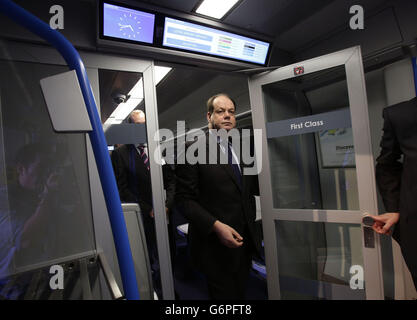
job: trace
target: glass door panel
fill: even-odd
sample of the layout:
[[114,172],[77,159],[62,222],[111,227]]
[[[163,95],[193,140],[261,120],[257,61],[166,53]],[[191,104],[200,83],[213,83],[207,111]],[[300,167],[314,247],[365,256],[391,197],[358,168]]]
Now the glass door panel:
[[344,68],[333,68],[330,73],[328,70],[292,79],[279,81],[262,86],[262,90],[265,109],[269,160],[271,167],[271,180],[274,208],[307,209],[359,210],[359,204],[356,174],[355,154],[346,78]]
[[371,229],[362,225],[362,217],[365,212],[376,212],[376,192],[366,95],[362,60],[359,46],[250,77],[249,82],[254,128],[261,128],[263,133],[261,151],[257,145],[257,155],[261,154],[262,170],[259,175],[269,299],[383,299],[379,241]]
[[[132,253],[136,261],[136,273],[140,287],[140,297],[145,300],[154,299],[154,290],[160,300],[162,298],[161,277],[160,273],[153,206],[153,199],[150,170],[148,140],[146,126],[146,105],[144,97],[143,73],[116,70],[98,69],[100,94],[101,118],[114,170],[120,198],[123,204],[137,204],[140,210],[139,216],[144,232],[145,238],[139,237],[138,243],[131,246],[146,247],[144,257],[137,251]],[[128,229],[132,227],[128,224]]]
[[[365,290],[351,290],[351,268],[358,269],[363,268],[363,255],[361,241],[361,225],[349,224],[308,222],[304,221],[287,221],[277,220],[275,224],[277,239],[277,245],[278,255],[286,259],[279,259],[279,278],[281,299],[365,299]],[[364,281],[354,285],[364,289]]]
[[[67,71],[66,67],[38,63],[0,60],[0,227],[0,299],[28,299],[28,295],[35,295],[43,291],[37,284],[49,289],[49,279],[45,282],[35,282],[34,271],[70,260],[77,256],[89,255],[96,250],[89,185],[85,135],[81,133],[64,134],[55,132],[50,120],[39,82],[43,78]],[[43,299],[49,299],[49,292]]]

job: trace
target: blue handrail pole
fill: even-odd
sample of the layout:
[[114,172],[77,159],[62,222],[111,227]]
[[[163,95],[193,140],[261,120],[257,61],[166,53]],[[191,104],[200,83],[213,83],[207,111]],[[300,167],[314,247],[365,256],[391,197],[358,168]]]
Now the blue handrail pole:
[[129,300],[139,300],[139,293],[131,250],[117,186],[110,159],[104,134],[94,98],[84,65],[78,53],[69,41],[57,31],[50,28],[50,26],[22,8],[9,0],[0,0],[0,12],[37,35],[46,41],[58,50],[67,63],[70,69],[76,71],[77,76],[87,109],[93,130],[89,134],[104,194],[112,230],[121,274],[125,296]]

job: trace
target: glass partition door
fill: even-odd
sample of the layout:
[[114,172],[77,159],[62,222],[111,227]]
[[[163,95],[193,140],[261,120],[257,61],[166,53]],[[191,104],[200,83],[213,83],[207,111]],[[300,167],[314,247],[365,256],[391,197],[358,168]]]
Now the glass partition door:
[[257,150],[262,157],[262,170],[259,175],[269,298],[274,299],[383,299],[382,273],[380,259],[379,240],[370,228],[361,225],[363,214],[377,212],[376,192],[364,76],[360,48],[356,47],[281,68],[252,77],[249,81],[254,127],[262,130],[262,154]]
[[79,289],[80,283],[78,274],[65,271],[65,282],[60,293],[56,295],[49,284],[50,267],[57,264],[69,266],[74,260],[92,256],[96,250],[88,176],[85,135],[81,133],[61,134],[53,130],[39,83],[40,79],[67,71],[68,67],[34,62],[11,61],[0,59],[0,235],[0,299],[79,299],[85,297]]
[[[65,63],[53,49],[29,44],[1,41],[0,46],[0,185],[1,192],[0,225],[2,231],[0,239],[0,298],[5,297],[4,292],[14,288],[15,275],[25,274],[32,270],[44,272],[43,267],[77,258],[85,259],[98,252],[102,253],[108,263],[108,268],[121,286],[115,249],[106,207],[93,153],[89,139],[85,134],[58,134],[53,131],[39,84],[40,79],[68,71]],[[158,253],[160,257],[160,271],[163,299],[174,299],[174,292],[168,242],[161,167],[157,164],[159,155],[155,152],[159,138],[156,134],[159,128],[157,114],[153,61],[92,53],[80,52],[98,105],[100,106],[99,70],[114,70],[134,74],[126,80],[133,82],[142,79],[141,93],[147,109],[146,136],[149,137],[148,146],[149,154],[154,155],[150,160],[151,191],[154,203],[154,212]],[[18,184],[18,176],[26,172],[16,165],[16,158],[28,159],[27,152],[20,148],[37,143],[34,147],[30,146],[30,154],[42,154],[42,159],[34,157],[22,163],[27,166],[35,161],[36,168],[32,168],[33,175],[39,175],[39,180],[45,183],[51,174],[58,176],[59,194],[54,199],[58,206],[58,210],[48,210],[48,223],[42,225],[49,232],[32,232],[35,241],[27,241],[28,245],[38,247],[17,252],[15,244],[21,244],[20,235],[26,221],[35,210],[28,210],[30,204],[36,209],[38,199],[37,194],[32,195],[31,199],[17,189],[9,186]],[[107,285],[101,276],[99,285],[95,283],[100,298],[111,298],[106,289]],[[31,290],[30,298],[34,299],[36,291]],[[17,290],[24,299],[26,291]],[[6,298],[15,299],[16,295],[7,294]],[[64,293],[64,299],[73,298],[68,296]],[[43,158],[49,160],[40,163]],[[49,289],[49,282],[44,283]],[[9,282],[10,275],[14,278]]]

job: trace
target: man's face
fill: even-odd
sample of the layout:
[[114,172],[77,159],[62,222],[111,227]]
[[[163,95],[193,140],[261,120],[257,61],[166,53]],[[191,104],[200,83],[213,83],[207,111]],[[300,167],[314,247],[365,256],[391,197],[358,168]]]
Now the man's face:
[[35,161],[31,163],[26,167],[22,165],[18,165],[17,169],[18,173],[18,176],[19,184],[23,187],[27,189],[34,190],[38,188],[39,188],[41,182],[42,174],[41,161],[39,156],[37,156]]
[[140,111],[141,112],[136,112],[131,115],[131,120],[132,118],[133,123],[138,124],[136,123],[142,124],[140,123],[145,123],[145,121],[146,121],[144,112]]
[[224,96],[218,96],[213,102],[213,106],[214,108],[212,113],[207,112],[207,117],[208,121],[211,125],[211,129],[224,129],[228,131],[232,129],[236,126],[235,111],[235,107],[232,101],[228,97]]

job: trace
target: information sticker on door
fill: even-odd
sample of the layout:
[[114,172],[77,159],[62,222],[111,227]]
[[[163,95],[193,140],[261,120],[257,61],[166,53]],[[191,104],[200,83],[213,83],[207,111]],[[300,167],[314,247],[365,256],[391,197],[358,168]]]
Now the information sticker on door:
[[300,75],[304,74],[304,67],[302,66],[298,66],[300,67],[295,67],[294,70],[294,75]]

